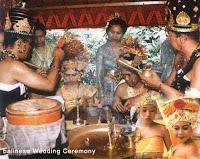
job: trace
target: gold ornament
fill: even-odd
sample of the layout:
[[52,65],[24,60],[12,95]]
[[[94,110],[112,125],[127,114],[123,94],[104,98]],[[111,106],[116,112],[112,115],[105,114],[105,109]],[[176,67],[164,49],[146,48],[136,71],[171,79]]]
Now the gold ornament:
[[10,29],[12,25],[9,17],[9,14],[7,13],[5,24],[5,30],[6,30]]
[[[135,67],[139,66],[142,62],[142,61],[147,59],[147,56],[145,55],[147,52],[146,48],[142,45],[139,44],[136,39],[135,39],[130,36],[129,36],[126,38],[122,39],[122,47],[120,51],[121,51],[121,55],[119,56],[122,56],[118,59],[118,63],[121,64],[122,64],[121,61],[127,65],[132,66],[130,67]],[[133,58],[129,60],[128,60],[124,58],[128,57],[126,58]]]
[[177,15],[176,20],[177,24],[182,25],[188,25],[190,22],[190,18],[188,14],[183,11],[181,12]]
[[110,22],[112,19],[117,18],[121,18],[121,16],[118,12],[114,12],[116,13],[110,15],[109,18],[108,22]]
[[[199,24],[198,19],[199,18],[198,13],[199,8],[198,7],[197,1],[187,0],[174,0],[167,3],[166,11],[167,10],[166,14],[165,19],[167,22],[166,28],[167,30],[171,30],[179,32],[192,32],[198,29],[199,28]],[[194,7],[192,9],[195,13],[191,12],[190,7],[186,6],[188,5],[194,5]]]
[[61,69],[62,75],[66,71],[70,69],[83,73],[89,62],[89,54],[87,50],[83,44],[78,40],[78,35],[73,34],[72,36],[68,31],[66,31],[64,37],[60,38],[58,42],[58,46],[62,48],[66,55],[65,61],[63,63]]
[[197,12],[198,11],[198,7],[196,6],[193,8],[194,12]]
[[24,20],[19,20],[15,25],[14,23],[13,29],[17,32],[23,32],[30,33],[31,29],[31,27],[29,23],[27,18],[22,19]]
[[109,23],[112,19],[119,18],[121,18],[121,16],[118,12],[114,12],[116,13],[110,15],[106,25],[106,29],[108,27]]
[[142,99],[140,99],[140,101],[135,104],[138,106],[138,107],[150,104],[153,105],[157,106],[157,104],[156,100],[160,98],[160,96],[158,95],[152,96],[149,92],[145,92],[147,93],[143,94]]

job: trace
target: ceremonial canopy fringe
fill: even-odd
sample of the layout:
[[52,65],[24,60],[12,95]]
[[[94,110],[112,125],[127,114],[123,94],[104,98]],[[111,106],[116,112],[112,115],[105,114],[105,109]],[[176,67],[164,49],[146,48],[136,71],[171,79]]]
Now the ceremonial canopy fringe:
[[165,25],[165,20],[164,22],[165,14],[165,5],[163,4],[151,4],[147,5],[141,5],[119,6],[115,6],[93,7],[78,8],[48,9],[50,8],[44,9],[38,9],[31,10],[31,11],[34,16],[35,20],[39,19],[40,22],[44,24],[47,28],[52,29],[75,28],[98,28],[105,27],[107,21],[109,16],[110,15],[116,12],[120,13],[120,14],[124,20],[128,23],[128,26],[152,26]]

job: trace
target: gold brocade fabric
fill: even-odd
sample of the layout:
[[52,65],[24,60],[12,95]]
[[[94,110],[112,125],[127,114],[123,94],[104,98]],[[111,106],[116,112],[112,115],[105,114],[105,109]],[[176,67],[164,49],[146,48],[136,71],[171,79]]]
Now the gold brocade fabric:
[[[78,105],[83,106],[89,106],[90,104],[87,100],[91,98],[97,93],[98,93],[98,88],[93,86],[84,84],[80,84],[80,85],[77,89],[73,89],[73,90],[68,88],[66,85],[63,85],[61,88],[61,93],[63,98],[65,102],[66,110],[68,110],[68,111],[75,107],[76,107],[76,101],[78,98],[79,96],[80,100],[80,104]],[[98,94],[95,99],[94,97],[94,103],[97,104],[98,102],[98,98],[97,100]]]
[[139,152],[162,152],[163,154],[164,150],[164,142],[162,137],[154,136],[156,137],[152,137],[141,139],[143,140],[138,140],[136,143],[136,150],[137,154]]
[[136,141],[136,157],[134,158],[138,159],[157,158],[162,158],[162,156],[164,152],[164,142],[162,137],[154,136],[155,137],[150,137],[146,138]]
[[136,88],[130,87],[128,85],[127,91],[128,97],[132,97],[145,93],[147,90],[144,86],[143,84],[139,89],[134,89]]

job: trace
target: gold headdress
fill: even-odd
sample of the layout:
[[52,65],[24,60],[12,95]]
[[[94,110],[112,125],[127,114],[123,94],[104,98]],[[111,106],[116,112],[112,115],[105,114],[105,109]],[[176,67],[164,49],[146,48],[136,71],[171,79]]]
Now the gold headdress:
[[107,21],[106,27],[104,28],[108,28],[108,26],[111,20],[115,19],[116,18],[120,18],[121,20],[121,16],[118,12],[114,12],[116,13],[110,15]]
[[34,21],[31,15],[25,7],[25,2],[23,2],[19,4],[18,7],[10,9],[8,14],[7,15],[5,25],[5,32],[18,33],[18,34],[29,35],[33,35],[33,25]]
[[197,0],[169,0],[167,1],[166,14],[166,19],[167,23],[166,28],[170,30],[181,32],[190,32],[194,31],[198,29],[200,24],[200,2]]
[[173,125],[178,122],[181,121],[186,121],[192,124],[190,125],[193,127],[197,126],[196,125],[197,119],[198,118],[199,104],[195,99],[187,98],[178,98],[180,99],[172,100],[166,100],[162,99],[157,101],[158,106],[160,110],[165,123],[167,128],[170,129],[172,129]]
[[121,18],[121,16],[118,12],[114,12],[116,13],[110,15],[108,21],[109,23],[112,19],[117,18]]
[[83,72],[87,65],[88,65],[89,61],[89,54],[87,50],[83,44],[78,40],[78,35],[73,34],[72,36],[67,30],[65,33],[65,36],[59,39],[58,43],[58,47],[61,47],[65,53],[65,56],[64,61],[61,68],[62,72],[65,72],[67,70],[72,69],[74,70]]
[[142,65],[142,61],[147,59],[147,56],[144,54],[147,53],[146,48],[145,50],[144,46],[139,44],[136,39],[132,38],[133,37],[129,36],[126,38],[122,39],[122,43],[123,47],[122,46],[121,52],[122,52],[118,59],[118,63],[119,65],[123,65],[129,67],[129,68],[133,67],[134,68],[138,68],[141,63]]
[[158,95],[152,95],[148,92],[147,92],[145,93],[144,93],[142,97],[136,104],[138,107],[143,106],[149,104],[157,106],[157,104],[156,100],[160,98],[160,96]]

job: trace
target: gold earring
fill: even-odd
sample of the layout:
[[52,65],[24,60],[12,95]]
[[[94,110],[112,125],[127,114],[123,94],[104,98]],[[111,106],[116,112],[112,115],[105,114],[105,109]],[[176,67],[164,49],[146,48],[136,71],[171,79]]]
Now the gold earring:
[[18,40],[17,45],[17,49],[19,53],[22,53],[26,51],[26,46],[24,41],[24,49],[22,49],[22,44],[21,40]]

